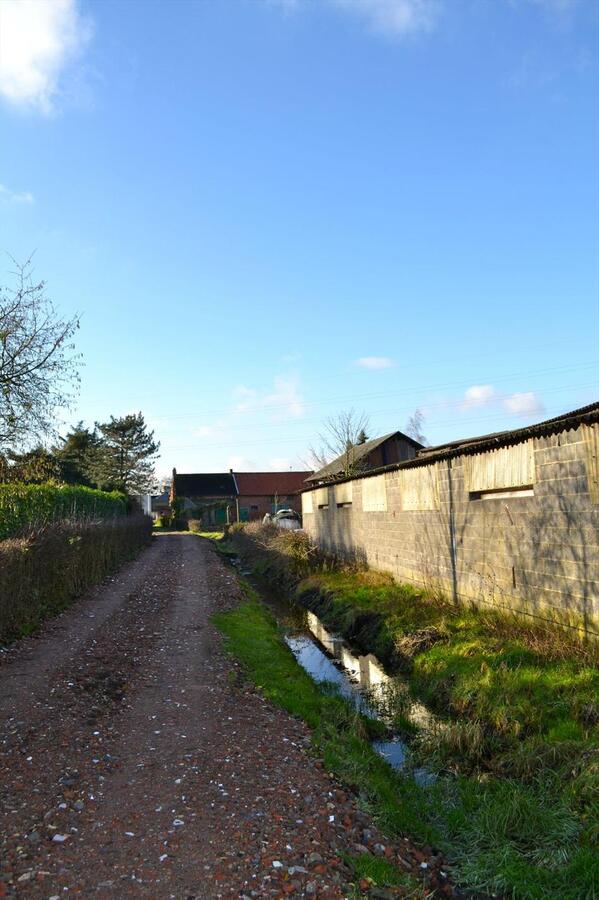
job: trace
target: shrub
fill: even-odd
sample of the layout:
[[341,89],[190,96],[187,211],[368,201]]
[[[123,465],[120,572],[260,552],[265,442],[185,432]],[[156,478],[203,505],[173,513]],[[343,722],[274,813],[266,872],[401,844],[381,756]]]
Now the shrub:
[[22,533],[28,529],[35,528],[63,520],[92,520],[105,519],[127,515],[127,498],[119,492],[107,492],[80,486],[60,486],[48,484],[34,485],[17,484],[0,484],[0,540]]
[[44,618],[55,614],[64,608],[89,586],[102,580],[124,562],[134,556],[151,541],[152,521],[148,516],[135,515],[96,522],[67,522],[47,526],[22,538],[13,538],[0,542],[0,641],[6,642],[34,630]]
[[187,524],[189,531],[197,534],[202,532],[202,523],[201,519],[189,519]]
[[239,532],[243,532],[246,527],[246,523],[242,522],[236,522],[231,524],[228,528],[228,534],[234,534]]

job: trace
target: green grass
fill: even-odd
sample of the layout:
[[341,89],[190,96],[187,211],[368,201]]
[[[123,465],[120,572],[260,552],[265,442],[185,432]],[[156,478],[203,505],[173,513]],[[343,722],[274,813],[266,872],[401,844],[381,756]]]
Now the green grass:
[[249,676],[264,696],[292,714],[306,721],[312,730],[312,740],[315,751],[322,759],[327,770],[336,773],[344,782],[357,790],[364,806],[373,809],[381,825],[395,833],[409,833],[424,842],[436,843],[440,836],[434,826],[423,822],[420,809],[428,803],[427,794],[413,782],[399,778],[370,746],[370,739],[381,736],[381,725],[357,713],[353,707],[325,686],[317,685],[298,664],[284,641],[273,617],[248,586],[244,585],[249,598],[232,611],[214,616],[216,625],[225,636],[228,650],[244,663]]
[[[599,895],[598,815],[597,802],[599,779],[587,709],[595,676],[584,653],[577,659],[541,654],[540,638],[518,639],[513,627],[489,633],[489,656],[482,660],[483,626],[468,613],[453,613],[440,604],[425,607],[422,619],[447,634],[447,638],[415,656],[412,679],[416,691],[427,696],[434,683],[448,705],[464,710],[443,748],[438,740],[422,750],[443,768],[452,757],[473,755],[468,775],[442,776],[432,788],[424,789],[390,769],[368,744],[375,727],[339,698],[314,683],[297,663],[282,638],[276,622],[250,590],[248,599],[232,612],[216,616],[216,623],[226,637],[228,650],[243,662],[250,677],[267,698],[310,724],[315,752],[323,758],[326,768],[357,791],[362,806],[370,811],[386,834],[405,835],[442,849],[456,864],[460,878],[470,887],[525,900],[540,898],[592,898]],[[355,624],[365,607],[379,611],[383,602],[395,601],[388,630],[395,636],[401,620],[404,636],[409,634],[410,621],[423,597],[388,583],[358,586],[361,609],[350,617],[345,593],[334,614]],[[325,576],[338,592],[350,576]],[[391,874],[379,874],[372,880],[392,886]]]
[[391,887],[402,886],[408,889],[412,898],[428,897],[431,893],[424,890],[420,891],[418,881],[411,874],[401,871],[392,863],[386,859],[364,853],[357,856],[345,856],[346,861],[352,868],[354,877],[358,883],[362,879],[366,879],[374,886]]
[[585,647],[561,632],[542,630],[514,618],[456,607],[441,600],[432,600],[411,586],[394,584],[388,576],[369,573],[330,573],[312,576],[299,584],[298,599],[313,609],[327,625],[406,674],[413,694],[439,713],[479,723],[498,748],[505,749],[530,736],[542,736],[549,741],[576,740],[597,745],[597,724],[599,720],[599,648]]

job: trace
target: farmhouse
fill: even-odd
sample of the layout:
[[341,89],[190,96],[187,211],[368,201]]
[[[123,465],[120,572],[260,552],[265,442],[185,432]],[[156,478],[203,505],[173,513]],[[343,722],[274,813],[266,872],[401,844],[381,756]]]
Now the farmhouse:
[[291,508],[301,513],[300,491],[305,487],[305,479],[313,473],[306,471],[260,472],[243,472],[180,474],[173,468],[171,492],[171,503],[177,498],[183,517],[188,518],[200,518],[206,526],[227,524],[237,521],[251,521],[262,519],[266,513],[273,513],[282,508]]
[[273,513],[280,509],[291,508],[301,514],[301,499],[300,492],[305,486],[307,477],[311,475],[311,471],[285,471],[281,472],[233,472],[238,487],[239,521],[250,521],[263,518],[266,513]]
[[211,473],[179,474],[173,469],[170,498],[172,505],[175,500],[179,501],[182,518],[195,518],[202,519],[204,525],[223,525],[230,522],[235,521],[234,513],[236,505],[237,489],[232,472],[226,473]]

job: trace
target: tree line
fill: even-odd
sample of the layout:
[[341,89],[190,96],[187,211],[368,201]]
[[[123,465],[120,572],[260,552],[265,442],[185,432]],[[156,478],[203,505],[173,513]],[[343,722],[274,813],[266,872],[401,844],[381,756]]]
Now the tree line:
[[62,318],[46,294],[45,282],[34,280],[32,263],[30,259],[25,265],[15,264],[14,286],[0,286],[0,481],[35,483],[51,482],[121,491],[128,494],[145,493],[153,487],[154,464],[160,445],[148,429],[141,412],[110,419],[89,429],[81,421],[62,438],[57,436],[55,424],[58,411],[72,408],[78,391],[81,359],[74,344],[74,336],[79,326],[79,317]]
[[143,416],[140,412],[119,418],[111,417],[106,423],[96,423],[93,429],[87,428],[81,421],[53,446],[49,448],[40,445],[22,452],[11,450],[0,458],[0,480],[32,484],[51,482],[92,487],[107,491],[118,490],[129,495],[151,491],[154,481],[154,461],[160,445],[155,441],[153,431],[148,431]]

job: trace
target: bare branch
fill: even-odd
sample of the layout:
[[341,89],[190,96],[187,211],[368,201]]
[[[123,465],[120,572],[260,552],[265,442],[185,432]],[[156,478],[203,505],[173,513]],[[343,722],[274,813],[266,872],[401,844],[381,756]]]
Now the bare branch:
[[68,319],[61,318],[46,295],[44,282],[33,282],[31,258],[23,265],[16,264],[15,287],[0,287],[0,448],[29,442],[55,434],[56,408],[70,406],[79,383],[78,373],[79,357],[75,354],[72,339],[79,326],[78,316]]

